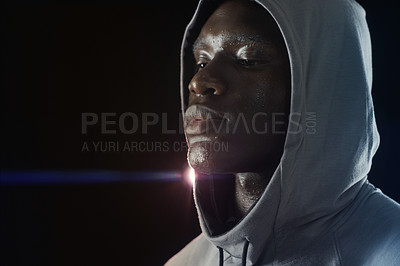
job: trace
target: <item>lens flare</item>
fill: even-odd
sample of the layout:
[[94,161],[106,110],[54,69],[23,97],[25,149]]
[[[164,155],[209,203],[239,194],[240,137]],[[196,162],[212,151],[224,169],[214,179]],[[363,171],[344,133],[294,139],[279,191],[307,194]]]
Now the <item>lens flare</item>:
[[189,166],[186,172],[186,179],[188,183],[192,186],[194,185],[194,181],[196,180],[196,173],[193,168]]
[[190,181],[191,181],[194,186],[194,182],[196,179],[196,173],[192,167],[190,167],[189,174]]

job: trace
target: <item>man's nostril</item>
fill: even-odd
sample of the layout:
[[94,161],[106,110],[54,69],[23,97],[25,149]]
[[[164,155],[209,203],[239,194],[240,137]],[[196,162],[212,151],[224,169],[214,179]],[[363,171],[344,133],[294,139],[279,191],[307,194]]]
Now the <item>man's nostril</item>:
[[195,94],[197,96],[215,95],[217,94],[217,91],[215,89],[211,88],[201,91],[199,91],[192,89],[190,91],[190,93]]
[[212,88],[207,89],[204,93],[204,95],[215,95],[216,94],[216,90]]

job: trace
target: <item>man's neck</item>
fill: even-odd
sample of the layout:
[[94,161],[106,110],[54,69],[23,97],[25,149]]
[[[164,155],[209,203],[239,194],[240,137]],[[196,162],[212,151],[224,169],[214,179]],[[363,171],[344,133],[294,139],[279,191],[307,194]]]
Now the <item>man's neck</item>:
[[252,206],[261,196],[268,184],[270,180],[271,176],[267,175],[264,173],[236,173],[235,176],[235,216],[239,219],[245,216]]

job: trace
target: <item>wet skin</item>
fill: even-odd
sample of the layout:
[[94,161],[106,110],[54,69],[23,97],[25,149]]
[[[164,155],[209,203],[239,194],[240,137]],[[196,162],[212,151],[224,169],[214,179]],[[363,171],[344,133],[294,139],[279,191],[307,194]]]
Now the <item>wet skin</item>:
[[236,216],[242,217],[262,194],[278,164],[282,155],[290,105],[290,71],[288,55],[283,38],[276,23],[264,8],[254,3],[233,0],[225,2],[216,9],[206,22],[193,46],[193,51],[197,67],[197,71],[188,85],[189,95],[188,108],[185,114],[185,134],[189,144],[188,161],[196,171],[207,174],[216,173],[230,173],[235,175],[235,202]]

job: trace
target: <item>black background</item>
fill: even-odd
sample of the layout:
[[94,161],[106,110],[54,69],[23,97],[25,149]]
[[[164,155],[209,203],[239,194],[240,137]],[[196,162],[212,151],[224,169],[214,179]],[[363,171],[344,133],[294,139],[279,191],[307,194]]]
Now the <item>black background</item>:
[[[110,112],[119,115],[125,112],[168,114],[168,129],[177,129],[180,109],[179,94],[179,51],[184,29],[195,9],[196,1],[155,1],[149,2],[127,1],[66,1],[57,2],[4,1],[2,11],[2,26],[1,147],[1,171],[24,171],[47,170],[68,171],[81,170],[180,171],[185,163],[185,152],[81,152],[83,141],[166,141],[170,143],[185,140],[182,134],[161,134],[161,126],[151,127],[147,133],[101,135],[99,127],[89,128],[88,134],[81,133],[81,115],[86,112],[101,113]],[[161,265],[200,232],[190,187],[183,181],[157,182],[147,182],[68,185],[9,185],[0,187],[1,233],[0,265]],[[373,43],[374,86],[373,91],[376,115],[381,138],[381,145],[375,157],[369,180],[395,200],[400,201],[398,166],[399,162],[398,111],[399,33],[398,12],[394,1],[370,1],[360,1],[366,10]]]

